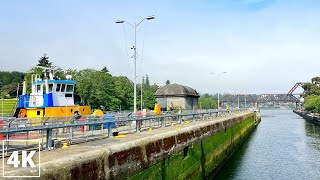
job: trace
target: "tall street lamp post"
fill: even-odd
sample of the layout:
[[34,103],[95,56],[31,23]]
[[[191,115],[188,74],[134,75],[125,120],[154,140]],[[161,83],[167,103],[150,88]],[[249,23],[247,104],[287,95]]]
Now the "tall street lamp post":
[[[218,87],[218,94],[217,92],[218,96],[218,109],[220,109],[220,94],[219,96],[220,91],[219,90],[221,88]],[[226,73],[228,72],[222,72],[217,74],[218,80],[218,85],[219,87],[219,80],[221,75]],[[216,74],[214,73],[209,73],[212,74]]]
[[136,115],[137,107],[136,108],[137,104],[136,89],[136,62],[137,58],[136,43],[136,30],[139,25],[145,20],[151,20],[156,18],[153,16],[147,16],[138,23],[136,23],[132,24],[126,21],[122,20],[117,20],[115,23],[121,24],[119,23],[125,23],[132,27],[134,30],[134,44],[131,49],[133,49],[134,53],[133,55],[134,61],[134,115]]

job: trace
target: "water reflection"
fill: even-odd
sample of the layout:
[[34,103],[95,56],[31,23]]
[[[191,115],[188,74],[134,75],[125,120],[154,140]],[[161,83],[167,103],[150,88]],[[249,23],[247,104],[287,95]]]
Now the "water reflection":
[[320,151],[320,129],[319,125],[316,125],[308,121],[305,124],[305,126],[306,134],[309,138],[307,142],[310,147],[318,151]]
[[231,158],[215,179],[287,179],[319,179],[320,175],[320,128],[317,126],[303,119],[291,111],[277,110],[269,110],[267,111],[262,111],[262,121],[255,131],[250,137]]

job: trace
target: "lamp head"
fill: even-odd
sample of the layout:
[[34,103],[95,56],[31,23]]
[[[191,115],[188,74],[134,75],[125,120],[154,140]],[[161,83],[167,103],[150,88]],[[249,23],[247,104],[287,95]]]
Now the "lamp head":
[[122,20],[118,20],[114,23],[120,23],[118,24],[123,23],[126,21]]
[[149,20],[155,19],[155,16],[153,14],[152,16],[148,16],[144,19]]

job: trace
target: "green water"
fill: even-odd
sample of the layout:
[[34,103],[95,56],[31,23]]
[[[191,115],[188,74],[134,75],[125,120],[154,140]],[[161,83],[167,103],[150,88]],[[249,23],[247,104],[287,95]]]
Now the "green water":
[[261,112],[262,114],[262,121],[255,131],[252,134],[243,144],[222,169],[215,179],[241,179],[245,180],[270,179],[301,179],[305,180],[320,179],[320,128],[317,126],[303,119],[299,116],[288,110],[266,110]]

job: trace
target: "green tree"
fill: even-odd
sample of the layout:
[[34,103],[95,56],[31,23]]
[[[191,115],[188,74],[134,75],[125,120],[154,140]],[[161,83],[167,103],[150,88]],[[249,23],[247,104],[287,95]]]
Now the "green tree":
[[167,80],[166,83],[166,85],[169,85],[170,84],[170,80]]
[[128,110],[132,110],[133,108],[133,82],[126,77],[124,76],[119,76],[117,77],[113,77],[115,84],[115,90],[117,97],[120,101],[121,109]]
[[307,111],[315,113],[319,113],[320,111],[320,86],[319,88],[320,82],[320,77],[315,77],[311,79],[311,83],[307,83],[302,86],[303,90],[304,88],[303,96],[305,99],[304,107]]
[[320,87],[312,83],[307,83],[302,86],[302,87],[304,90],[303,95],[305,98],[311,95],[320,95]]
[[109,71],[107,67],[105,66],[100,70],[103,72],[109,73]]
[[144,101],[143,99],[144,104],[144,108],[150,109],[154,109],[154,106],[156,102],[156,100],[154,96],[155,92],[150,89],[145,91],[144,92],[143,97]]
[[[13,71],[14,72],[5,72],[1,71],[0,74],[0,80],[1,84],[0,89],[1,91],[5,92],[6,96],[9,98],[16,97],[16,95],[18,84],[22,83],[23,78],[24,74],[25,73]],[[20,85],[19,93],[20,91],[21,93],[22,88]]]
[[314,84],[318,86],[320,85],[320,77],[314,77],[314,79],[313,77],[311,81],[312,83],[313,84]]
[[215,99],[215,97],[214,99],[211,95],[207,94],[203,94],[199,99],[199,108],[204,109],[217,109],[217,103]]
[[15,71],[9,72],[4,71],[0,71],[0,78],[1,86],[7,85],[13,83],[21,83],[23,79],[24,73]]
[[53,64],[49,61],[49,57],[46,56],[46,52],[43,56],[42,55],[38,61],[37,67],[38,66],[47,67],[51,67],[52,65]]
[[146,75],[146,79],[145,79],[147,87],[148,86],[150,86],[150,83],[148,75]]
[[[17,93],[18,83],[10,83],[12,84],[8,84],[2,87],[1,90],[2,91],[6,92],[6,94],[10,97],[16,97]],[[20,88],[19,88],[20,90],[22,89]],[[21,94],[21,91],[20,92]]]
[[80,71],[76,74],[75,79],[77,83],[77,93],[80,97],[82,103],[90,105],[94,109],[98,109],[102,107],[103,110],[118,110],[121,103],[121,100],[117,98],[115,88],[115,84],[111,74],[91,69],[85,69]]
[[320,111],[320,96],[315,95],[311,95],[309,96],[305,99],[305,103],[304,106],[307,111],[314,113],[319,113]]

